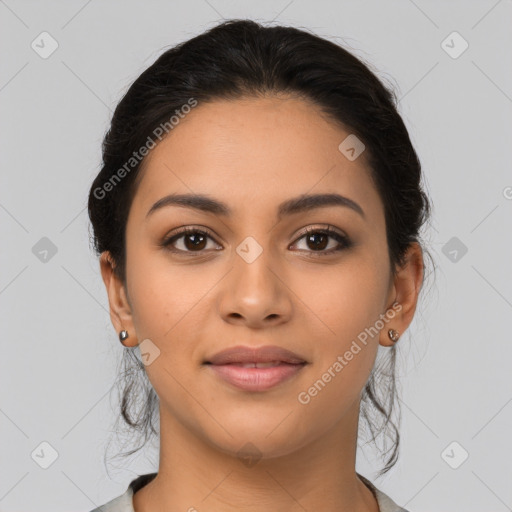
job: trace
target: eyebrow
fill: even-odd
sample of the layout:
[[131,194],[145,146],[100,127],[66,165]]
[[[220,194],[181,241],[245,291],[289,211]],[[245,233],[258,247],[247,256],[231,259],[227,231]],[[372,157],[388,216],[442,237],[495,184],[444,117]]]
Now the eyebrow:
[[[362,217],[366,219],[364,211],[358,203],[344,196],[333,193],[327,193],[323,194],[306,194],[287,200],[279,205],[278,210],[278,220],[285,216],[304,212],[321,207],[336,206],[347,207],[358,213]],[[222,202],[205,195],[197,194],[172,194],[164,197],[155,202],[146,214],[146,219],[153,213],[162,208],[170,206],[178,206],[190,208],[209,213],[230,217],[233,213],[230,207]]]

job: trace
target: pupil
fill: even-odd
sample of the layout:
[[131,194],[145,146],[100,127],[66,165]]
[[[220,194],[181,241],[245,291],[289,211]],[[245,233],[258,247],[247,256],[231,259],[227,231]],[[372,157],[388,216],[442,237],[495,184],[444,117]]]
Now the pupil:
[[323,237],[323,239],[324,243],[322,243],[318,244],[317,242],[313,242],[314,246],[315,244],[315,249],[324,249],[326,246],[327,237],[325,234],[319,233],[315,233],[317,234],[313,234],[309,235],[308,240],[308,242],[313,240],[316,237]]
[[[187,247],[187,249],[199,248],[200,249],[205,248],[200,244],[203,243],[204,245],[205,237],[206,236],[199,234],[188,234],[185,238],[185,244]],[[188,242],[192,239],[192,243],[190,246]]]

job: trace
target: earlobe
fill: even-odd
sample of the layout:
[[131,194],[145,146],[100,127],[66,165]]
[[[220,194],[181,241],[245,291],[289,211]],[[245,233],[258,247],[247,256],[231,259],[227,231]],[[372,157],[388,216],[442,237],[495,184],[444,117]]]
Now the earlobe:
[[[130,305],[127,296],[124,284],[114,271],[115,263],[109,251],[104,251],[100,256],[100,269],[107,293],[109,302],[110,318],[118,336],[122,344],[126,346],[133,346],[137,345],[137,339],[134,328]],[[127,331],[128,335],[124,334],[122,338],[120,332]]]
[[[393,288],[394,297],[393,304],[393,309],[395,313],[384,329],[381,332],[379,343],[384,346],[393,346],[397,342],[399,337],[404,333],[412,321],[416,308],[419,294],[422,285],[424,268],[423,255],[421,245],[417,242],[412,242],[406,253],[403,266],[399,268],[394,277]],[[395,303],[399,305],[399,307],[395,307]]]

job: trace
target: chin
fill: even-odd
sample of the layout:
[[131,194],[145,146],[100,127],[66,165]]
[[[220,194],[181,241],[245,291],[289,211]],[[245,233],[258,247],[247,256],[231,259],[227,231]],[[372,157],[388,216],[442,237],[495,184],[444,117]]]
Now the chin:
[[223,422],[222,424],[225,429],[217,430],[215,434],[207,441],[218,450],[235,457],[242,459],[246,457],[250,460],[279,458],[288,455],[298,450],[307,443],[307,439],[301,436],[294,422],[285,421],[280,424],[281,418],[276,422],[276,415],[265,418],[260,417],[258,422],[251,421]]

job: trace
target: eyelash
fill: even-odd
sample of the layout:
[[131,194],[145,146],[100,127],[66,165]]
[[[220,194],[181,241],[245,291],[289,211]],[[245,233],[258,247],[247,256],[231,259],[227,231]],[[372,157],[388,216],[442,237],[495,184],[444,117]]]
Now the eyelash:
[[[308,227],[297,239],[294,244],[311,234],[321,234],[326,235],[336,240],[341,245],[333,249],[316,251],[308,250],[306,252],[312,253],[312,257],[329,255],[351,247],[352,243],[349,238],[337,232],[329,226],[325,228]],[[162,241],[161,246],[174,253],[180,254],[188,254],[192,255],[196,252],[200,255],[204,250],[200,251],[186,251],[179,249],[172,248],[172,243],[178,240],[188,234],[198,234],[207,236],[217,243],[211,233],[203,228],[201,229],[191,226],[187,226],[167,237]]]

